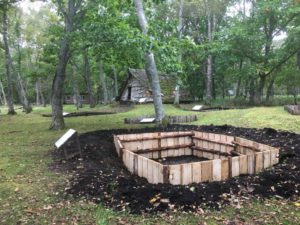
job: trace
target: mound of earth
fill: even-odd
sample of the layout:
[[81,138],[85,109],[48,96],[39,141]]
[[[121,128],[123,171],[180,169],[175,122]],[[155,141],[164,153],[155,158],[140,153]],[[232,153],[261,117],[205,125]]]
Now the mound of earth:
[[[59,152],[54,151],[53,156],[57,161],[50,167],[62,173],[67,173],[71,172],[72,175],[65,192],[74,196],[83,197],[94,201],[116,210],[122,210],[126,209],[133,213],[154,213],[160,211],[177,211],[196,212],[204,207],[211,207],[216,209],[220,209],[228,204],[238,204],[242,201],[247,201],[252,198],[259,199],[275,197],[295,200],[299,198],[300,186],[300,135],[288,132],[280,132],[270,128],[260,129],[240,128],[229,126],[203,126],[173,125],[163,129],[152,128],[124,130],[110,130],[90,132],[80,135],[80,140],[83,150],[83,158],[70,160],[63,163],[57,159]],[[150,184],[143,178],[130,174],[117,156],[113,142],[113,134],[138,133],[164,131],[191,130],[191,129],[243,137],[255,141],[277,147],[281,149],[279,164],[258,174],[235,177],[222,182],[214,182],[186,185],[188,186],[175,186],[168,184]]]

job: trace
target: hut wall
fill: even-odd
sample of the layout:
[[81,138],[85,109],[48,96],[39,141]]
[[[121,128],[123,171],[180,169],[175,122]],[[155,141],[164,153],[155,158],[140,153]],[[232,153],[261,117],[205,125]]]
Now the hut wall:
[[[149,97],[146,93],[147,91],[145,87],[145,86],[142,85],[140,81],[134,78],[130,78],[130,79],[127,84],[123,92],[121,97],[121,101],[130,101],[137,102],[142,98],[149,98]],[[131,88],[131,97],[132,98],[128,99],[128,90],[130,86]]]

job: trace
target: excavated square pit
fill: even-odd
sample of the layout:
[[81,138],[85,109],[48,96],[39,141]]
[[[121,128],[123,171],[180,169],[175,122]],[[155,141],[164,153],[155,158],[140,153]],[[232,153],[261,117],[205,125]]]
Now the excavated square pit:
[[177,132],[162,132],[137,134],[115,135],[114,140],[117,153],[127,168],[131,173],[147,179],[149,183],[157,184],[158,183],[169,183],[175,185],[184,185],[209,181],[221,181],[226,179],[244,174],[252,174],[260,172],[264,169],[274,165],[278,163],[279,149],[266,145],[242,138],[232,136],[196,131],[179,131]]

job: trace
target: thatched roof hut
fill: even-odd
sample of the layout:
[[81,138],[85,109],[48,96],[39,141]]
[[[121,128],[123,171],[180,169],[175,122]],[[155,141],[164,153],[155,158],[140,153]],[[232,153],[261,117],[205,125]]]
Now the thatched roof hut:
[[[152,92],[145,70],[141,69],[128,69],[128,75],[126,79],[123,83],[120,90],[118,99],[121,101],[127,101],[144,103],[153,101],[152,96]],[[162,92],[162,97],[164,102],[172,102],[174,98],[174,92],[176,85],[176,74],[167,74],[159,73],[160,84]]]

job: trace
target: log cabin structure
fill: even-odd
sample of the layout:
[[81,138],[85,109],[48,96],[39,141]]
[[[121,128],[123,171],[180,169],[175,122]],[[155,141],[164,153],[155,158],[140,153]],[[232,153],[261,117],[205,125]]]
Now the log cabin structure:
[[[128,75],[126,79],[123,83],[119,92],[119,95],[117,99],[121,102],[127,102],[144,103],[153,102],[152,93],[151,87],[147,77],[146,71],[143,69],[128,69]],[[159,73],[160,84],[162,92],[161,94],[164,103],[169,102],[173,102],[174,98],[174,93],[177,81],[176,74],[167,74]],[[180,96],[182,100],[189,100],[189,96],[186,91],[181,91],[181,96]]]

